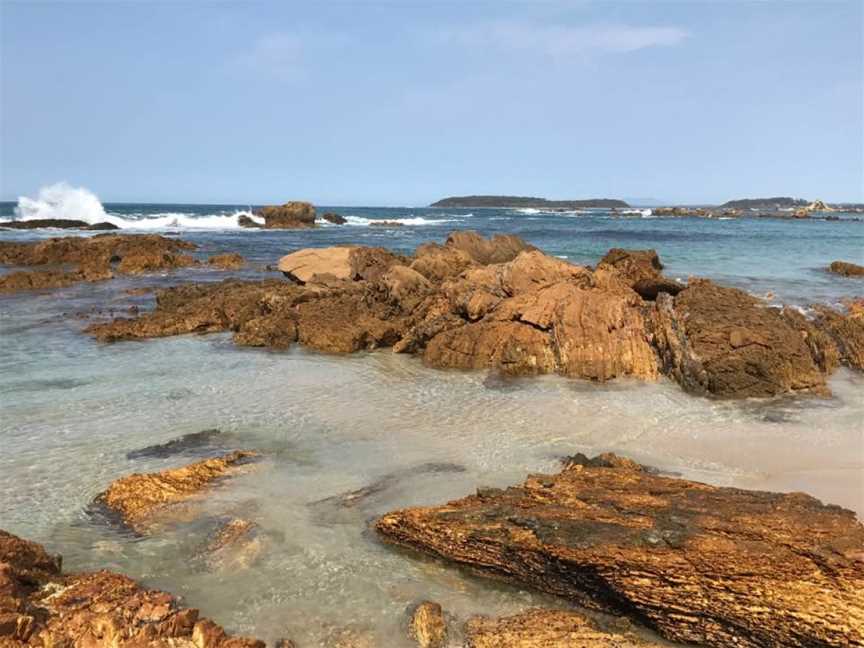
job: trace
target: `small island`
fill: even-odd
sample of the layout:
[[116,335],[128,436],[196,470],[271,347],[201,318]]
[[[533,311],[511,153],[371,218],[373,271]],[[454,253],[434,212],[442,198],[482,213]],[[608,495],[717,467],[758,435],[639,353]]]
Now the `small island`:
[[609,208],[629,208],[629,204],[622,200],[614,199],[552,200],[536,197],[489,195],[475,195],[469,196],[448,197],[429,205],[433,207],[456,208],[530,208],[553,209]]
[[779,209],[800,208],[805,207],[810,204],[808,200],[789,197],[772,197],[768,198],[754,198],[731,200],[721,205],[722,208],[739,209]]

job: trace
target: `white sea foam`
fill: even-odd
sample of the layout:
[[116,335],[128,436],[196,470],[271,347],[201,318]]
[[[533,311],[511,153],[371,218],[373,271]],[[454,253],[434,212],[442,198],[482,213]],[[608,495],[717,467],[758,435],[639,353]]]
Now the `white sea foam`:
[[357,216],[347,215],[345,217],[347,225],[360,226],[368,226],[377,221],[383,221],[395,223],[399,223],[403,225],[421,226],[438,224],[456,221],[455,217],[441,218],[428,218],[420,217],[398,218],[389,218],[371,219]]

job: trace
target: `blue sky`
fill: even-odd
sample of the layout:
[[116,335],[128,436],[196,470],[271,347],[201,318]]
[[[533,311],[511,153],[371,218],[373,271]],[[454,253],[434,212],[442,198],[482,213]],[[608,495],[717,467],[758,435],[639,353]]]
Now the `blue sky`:
[[450,194],[503,193],[565,198],[604,197],[654,197],[684,203],[715,202],[743,196],[789,195],[840,201],[864,201],[864,2],[462,2],[445,0],[368,2],[11,2],[0,0],[0,111],[0,197],[8,200],[61,180],[89,188],[106,201],[257,203],[307,198],[320,204],[420,205]]

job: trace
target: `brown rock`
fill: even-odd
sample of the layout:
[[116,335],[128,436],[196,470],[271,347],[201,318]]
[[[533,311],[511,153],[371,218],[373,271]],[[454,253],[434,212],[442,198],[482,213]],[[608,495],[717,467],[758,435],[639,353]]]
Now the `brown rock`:
[[719,286],[710,281],[699,279],[690,281],[689,286],[674,298],[660,294],[653,320],[654,344],[660,353],[663,371],[674,378],[689,392],[726,398],[762,397],[791,392],[810,391],[823,393],[827,390],[825,378],[803,336],[778,309],[771,308],[743,291]]
[[99,231],[110,230],[116,230],[120,227],[108,222],[103,222],[92,224],[85,221],[70,219],[33,219],[24,221],[0,221],[0,228],[20,230],[26,230],[47,228],[64,229],[93,230]]
[[117,267],[118,271],[125,274],[142,274],[151,272],[196,266],[199,262],[190,255],[165,252],[142,252],[140,253],[131,253],[124,256]]
[[429,280],[437,283],[445,279],[457,276],[474,263],[472,257],[466,252],[451,246],[442,246],[435,243],[427,243],[417,247],[415,254],[415,259],[410,266]]
[[425,601],[414,607],[409,624],[409,637],[415,640],[419,648],[445,648],[447,641],[447,628],[442,608],[436,602]]
[[78,282],[82,280],[82,276],[77,272],[43,270],[41,271],[21,271],[0,275],[0,293],[9,293],[33,290],[62,288]]
[[633,633],[599,629],[595,623],[578,612],[566,610],[533,609],[513,616],[498,618],[491,618],[483,616],[472,617],[465,623],[466,648],[556,648],[560,647],[575,648],[640,648],[660,645],[637,638]]
[[261,209],[258,215],[264,218],[265,222],[263,226],[266,229],[297,229],[314,227],[316,214],[315,209],[311,203],[298,201],[294,201],[276,206],[268,206]]
[[225,254],[214,255],[208,258],[208,264],[217,267],[221,269],[232,270],[240,269],[246,265],[245,259],[239,253],[223,253]]
[[341,225],[346,223],[347,221],[344,217],[339,214],[331,212],[327,212],[322,215],[322,219],[333,224]]
[[581,605],[631,617],[657,630],[669,640],[715,646],[852,646],[864,642],[864,528],[851,512],[801,494],[781,494],[717,487],[658,475],[628,463],[610,462],[608,456],[598,461],[579,456],[557,475],[531,475],[524,484],[504,490],[488,490],[438,507],[408,509],[384,515],[375,525],[385,540],[462,563],[502,578],[570,599]]
[[257,526],[253,522],[240,518],[233,518],[220,525],[201,552],[204,561],[209,570],[228,570],[235,571],[248,568],[257,560],[264,548],[264,543]]
[[864,266],[842,261],[835,261],[830,264],[829,269],[831,272],[848,277],[859,277],[864,276]]
[[157,473],[135,474],[119,479],[112,483],[106,491],[97,496],[95,503],[106,507],[119,515],[126,525],[139,532],[145,532],[157,516],[173,506],[184,502],[202,493],[221,479],[237,473],[239,469],[258,454],[250,451],[235,451],[223,456],[204,460],[179,468],[165,470]]
[[821,371],[827,375],[833,372],[840,365],[840,351],[831,334],[826,331],[823,326],[806,318],[797,308],[783,307],[782,312],[783,316],[800,334],[809,348],[812,357]]
[[627,250],[613,247],[600,261],[600,265],[614,268],[629,286],[644,299],[653,301],[661,291],[674,296],[684,288],[684,286],[662,275],[663,266],[655,250]]
[[853,309],[846,315],[825,306],[816,306],[816,325],[828,334],[836,345],[842,362],[854,369],[864,370],[864,318]]
[[523,251],[536,249],[515,235],[495,235],[490,239],[485,239],[476,232],[468,230],[452,232],[447,238],[445,246],[460,250],[469,255],[478,264],[504,263],[513,260],[519,253]]
[[278,269],[290,278],[302,284],[311,282],[316,275],[326,275],[341,280],[352,280],[351,252],[354,248],[347,246],[342,247],[314,248],[304,249],[281,257],[278,263]]
[[156,590],[148,590],[121,574],[103,572],[61,575],[59,557],[49,556],[42,547],[0,530],[0,587],[5,587],[0,592],[0,645],[7,647],[39,646],[50,647],[74,646],[87,647],[115,646],[119,648],[145,647],[152,648],[264,648],[263,642],[249,638],[228,636],[221,627],[207,619],[199,619],[199,610],[181,607],[172,595]]

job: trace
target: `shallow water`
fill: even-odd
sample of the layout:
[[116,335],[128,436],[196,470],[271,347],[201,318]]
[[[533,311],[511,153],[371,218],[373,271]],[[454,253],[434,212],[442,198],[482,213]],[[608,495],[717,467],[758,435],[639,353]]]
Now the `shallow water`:
[[[438,601],[460,621],[473,613],[503,614],[538,605],[565,605],[562,601],[505,586],[381,544],[368,529],[369,520],[398,507],[440,503],[472,492],[479,486],[505,486],[523,480],[528,472],[556,471],[563,455],[615,451],[674,474],[715,484],[782,491],[800,490],[864,514],[864,377],[842,369],[831,379],[833,397],[721,402],[691,397],[666,380],[651,384],[623,381],[600,385],[555,377],[509,380],[481,372],[440,372],[425,367],[416,359],[383,351],[340,358],[297,349],[282,353],[234,348],[227,335],[193,336],[100,346],[80,332],[87,320],[63,315],[108,307],[120,313],[133,304],[150,306],[153,296],[129,297],[127,287],[225,278],[225,273],[194,269],[172,275],[143,277],[0,298],[0,401],[4,410],[0,424],[0,526],[62,552],[67,570],[113,568],[180,595],[231,630],[268,638],[291,637],[302,646],[327,645],[346,627],[388,646],[407,645],[403,628],[405,607],[426,597]],[[572,237],[511,227],[555,253],[593,263],[611,245],[657,246],[671,273],[685,276],[703,264],[727,282],[796,297],[802,303],[834,300],[853,293],[851,282],[812,269],[835,257],[857,260],[850,240],[864,231],[857,223],[810,223],[819,240],[789,234],[802,224],[782,222],[786,252],[762,262],[747,255],[757,234],[745,228],[741,248],[717,243],[732,235],[724,222],[670,223],[606,220],[575,222]],[[190,457],[126,459],[127,452],[209,428],[221,429],[226,447],[259,449],[266,456],[251,472],[226,484],[204,503],[203,521],[181,524],[148,538],[133,538],[87,513],[88,503],[113,480],[129,473],[162,469],[191,461]],[[202,244],[202,254],[234,249],[260,263],[270,262],[290,248],[349,241],[409,249],[420,239],[444,237],[436,224],[389,231],[344,227],[308,232],[210,232],[183,235]],[[262,528],[265,548],[260,560],[246,570],[207,570],[195,556],[215,518],[226,513],[250,518]],[[326,499],[376,483],[381,487],[346,508]],[[660,241],[658,227],[670,229]]]

